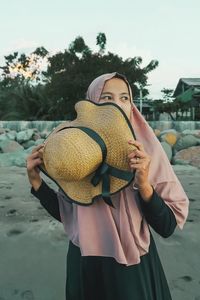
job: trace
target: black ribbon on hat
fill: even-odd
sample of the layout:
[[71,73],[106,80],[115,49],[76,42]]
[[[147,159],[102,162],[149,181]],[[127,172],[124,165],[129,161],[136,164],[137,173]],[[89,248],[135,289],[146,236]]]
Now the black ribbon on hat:
[[91,183],[95,186],[99,184],[101,180],[102,182],[102,197],[105,202],[109,205],[113,207],[115,207],[114,206],[111,200],[110,193],[110,175],[127,181],[131,181],[133,177],[133,173],[128,171],[121,170],[113,167],[109,165],[105,162],[107,154],[107,148],[105,143],[101,137],[96,132],[89,128],[83,127],[77,127],[82,130],[87,134],[94,140],[97,142],[101,149],[103,158],[102,162],[98,169],[96,171],[92,179],[91,178]]

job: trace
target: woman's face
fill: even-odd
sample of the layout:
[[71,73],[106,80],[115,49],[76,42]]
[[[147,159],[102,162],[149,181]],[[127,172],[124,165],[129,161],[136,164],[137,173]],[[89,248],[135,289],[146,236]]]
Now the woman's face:
[[99,101],[99,103],[111,102],[116,104],[124,111],[130,121],[131,109],[131,101],[129,92],[127,84],[121,79],[119,78],[112,78],[106,82],[102,91]]

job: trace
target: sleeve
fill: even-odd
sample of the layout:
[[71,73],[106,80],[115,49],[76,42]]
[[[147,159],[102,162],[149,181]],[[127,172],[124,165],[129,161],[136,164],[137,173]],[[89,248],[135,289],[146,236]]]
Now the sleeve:
[[176,219],[174,214],[172,210],[170,208],[164,201],[156,192],[157,191],[153,190],[153,194],[151,200],[148,202],[144,201],[139,193],[138,192],[139,196],[142,210],[145,217],[150,226],[159,234],[163,237],[166,238],[170,236],[174,231],[177,225]]
[[42,206],[46,209],[48,213],[56,219],[61,222],[58,199],[57,197],[57,193],[52,189],[42,180],[42,182],[38,190],[36,192],[32,186],[31,189],[31,194],[32,194],[37,198],[39,199]]

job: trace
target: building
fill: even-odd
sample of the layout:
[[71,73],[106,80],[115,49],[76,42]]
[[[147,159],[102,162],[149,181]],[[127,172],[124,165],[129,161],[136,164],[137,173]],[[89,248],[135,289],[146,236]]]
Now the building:
[[200,78],[181,78],[178,83],[175,89],[173,96],[174,97],[176,102],[180,103],[180,107],[182,108],[182,112],[185,108],[185,111],[189,111],[191,120],[200,120]]

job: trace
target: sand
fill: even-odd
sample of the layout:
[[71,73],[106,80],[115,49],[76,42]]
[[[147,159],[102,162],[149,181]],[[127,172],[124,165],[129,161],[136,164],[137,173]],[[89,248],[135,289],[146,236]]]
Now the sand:
[[[64,300],[65,290],[66,257],[68,245],[68,241],[61,223],[53,219],[42,207],[39,202],[30,192],[31,187],[27,177],[25,168],[14,167],[0,168],[0,284],[0,300],[17,300],[21,299],[32,300]],[[188,219],[182,231],[178,229],[175,232],[170,238],[165,239],[155,234],[154,235],[160,256],[171,291],[173,300],[200,300],[200,258],[199,260],[200,246],[199,224],[200,222],[200,195],[199,191],[200,177],[200,169],[189,166],[175,166],[174,169],[190,199],[190,211]],[[53,188],[57,189],[54,183],[43,174],[42,175],[45,181]]]

